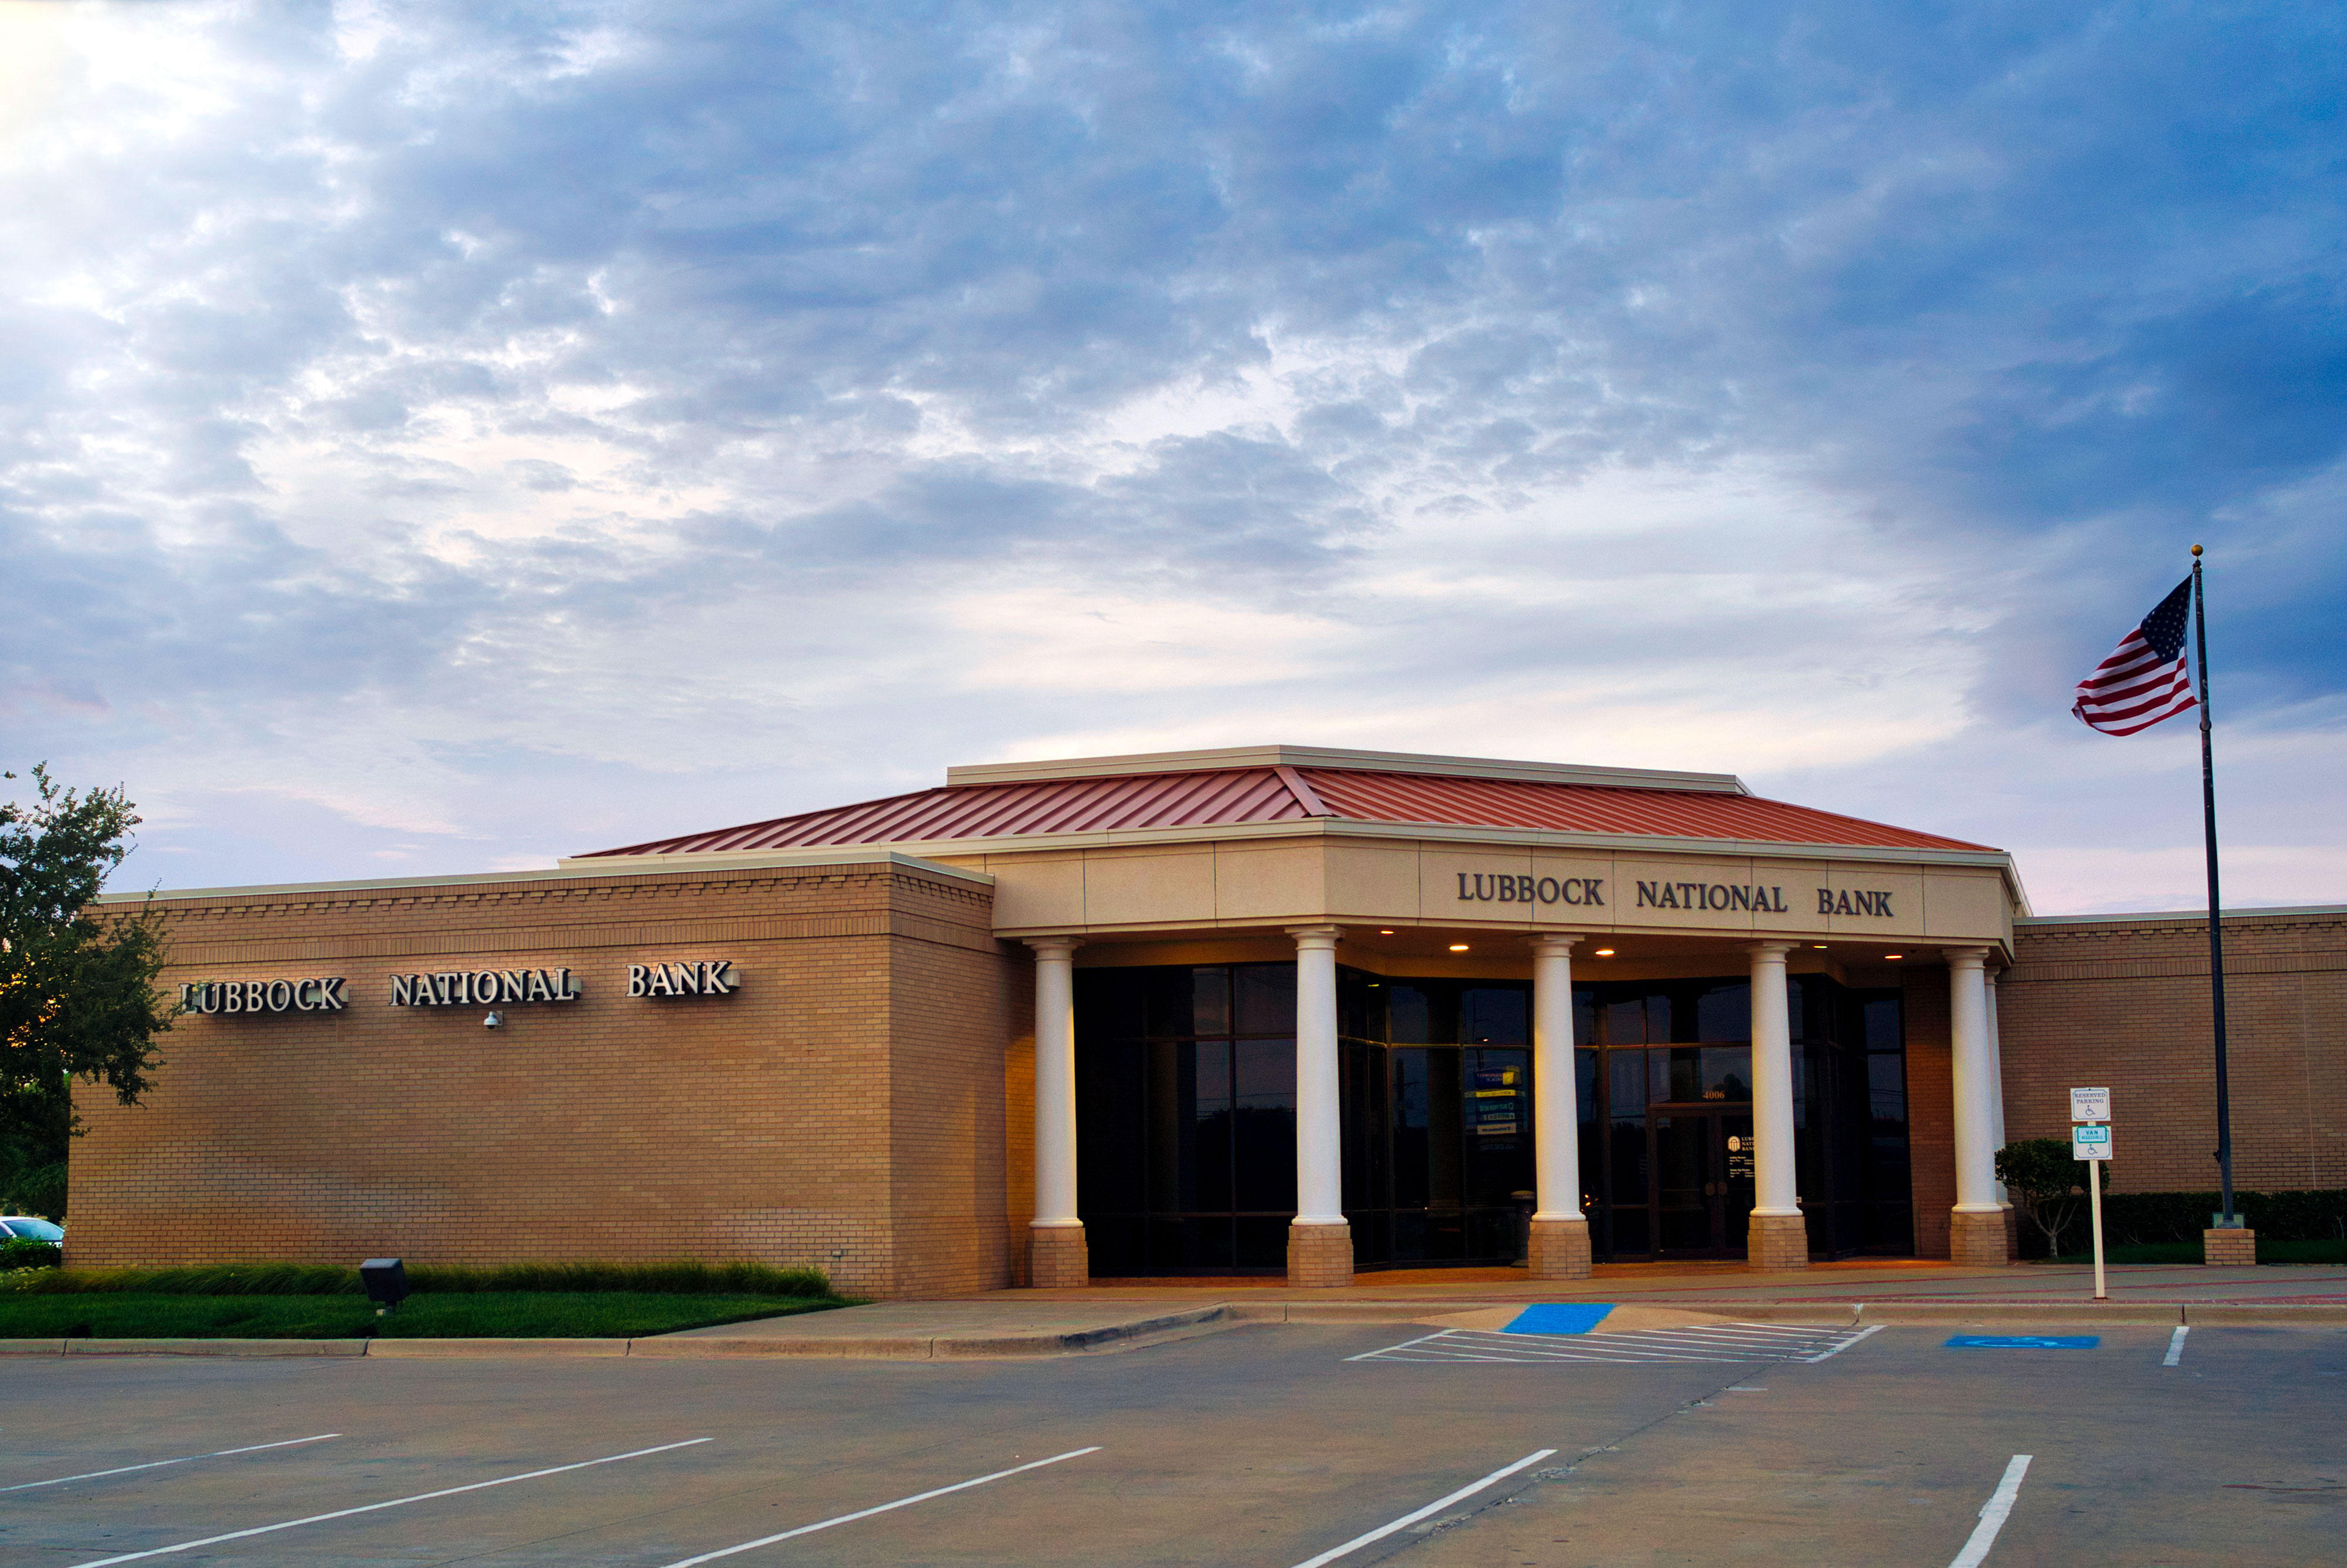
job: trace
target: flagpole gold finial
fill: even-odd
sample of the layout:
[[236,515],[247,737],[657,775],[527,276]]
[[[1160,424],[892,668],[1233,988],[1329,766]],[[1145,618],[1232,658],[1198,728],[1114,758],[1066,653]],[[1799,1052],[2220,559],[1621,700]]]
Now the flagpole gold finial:
[[2201,545],[2196,543],[2190,547],[2190,552],[2194,558],[2198,559],[2203,554],[2203,548]]

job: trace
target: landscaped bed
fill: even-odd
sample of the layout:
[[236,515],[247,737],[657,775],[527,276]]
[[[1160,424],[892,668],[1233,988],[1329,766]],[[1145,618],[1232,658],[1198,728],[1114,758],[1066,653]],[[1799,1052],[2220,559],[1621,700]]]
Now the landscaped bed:
[[493,1270],[421,1266],[407,1272],[413,1294],[395,1310],[380,1315],[365,1296],[354,1268],[269,1264],[155,1270],[22,1270],[0,1277],[0,1338],[120,1337],[271,1338],[422,1337],[630,1337],[819,1310],[853,1304],[833,1295],[819,1271],[691,1263],[655,1265],[518,1265]]

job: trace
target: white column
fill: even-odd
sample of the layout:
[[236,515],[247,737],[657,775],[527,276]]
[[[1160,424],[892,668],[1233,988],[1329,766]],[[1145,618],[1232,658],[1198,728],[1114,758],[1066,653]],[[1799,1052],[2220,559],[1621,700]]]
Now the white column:
[[[1993,1153],[2006,1144],[2004,1094],[2002,1075],[1997,973],[1986,969],[1983,976],[1989,1062],[1992,1168],[1993,1170]],[[2009,1204],[2010,1197],[2004,1182],[1994,1183],[1995,1196],[2001,1204]]]
[[1336,950],[1342,928],[1332,926],[1291,928],[1297,950],[1296,988],[1296,1094],[1297,1225],[1346,1224],[1342,1209],[1341,1115],[1337,998]]
[[1533,1222],[1586,1223],[1581,1202],[1576,1071],[1570,953],[1578,938],[1564,937],[1533,938],[1532,1059],[1533,1122],[1537,1207]]
[[1786,958],[1792,943],[1765,942],[1750,945],[1750,1019],[1754,1103],[1756,1202],[1752,1214],[1757,1216],[1799,1216],[1795,1153],[1795,1122]]
[[1993,1173],[1994,1071],[1984,979],[1985,948],[1943,948],[1950,973],[1953,1107],[1957,1199],[1955,1213],[1994,1213],[1999,1210]]
[[1081,1228],[1077,1205],[1077,1175],[1072,952],[1082,942],[1073,938],[1030,938],[1027,943],[1035,952],[1034,1228]]

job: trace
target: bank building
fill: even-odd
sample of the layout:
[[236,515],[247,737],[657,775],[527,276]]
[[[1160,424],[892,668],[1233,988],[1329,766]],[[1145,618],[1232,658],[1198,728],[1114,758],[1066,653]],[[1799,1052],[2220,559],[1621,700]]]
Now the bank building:
[[[1519,1264],[1538,1278],[1576,1278],[1604,1260],[1739,1259],[1768,1269],[1868,1255],[2007,1261],[2016,1235],[1992,1161],[2009,1137],[2059,1135],[2070,1083],[2113,1083],[2127,1186],[2209,1186],[2205,926],[2198,915],[2034,917],[2010,855],[1997,848],[1758,797],[1730,775],[1280,746],[954,767],[940,788],[575,856],[547,870],[160,893],[182,1018],[142,1107],[77,1089],[88,1130],[71,1163],[69,1262],[88,1265],[403,1255],[412,1260],[740,1258],[823,1266],[842,1290],[885,1297],[1166,1276],[1269,1274],[1323,1286],[1383,1269]],[[2343,910],[2325,907],[2228,917],[2238,952],[2235,1101],[2245,1185],[2345,1185],[2336,1061]],[[2320,1059],[2326,1089],[2291,1094]]]

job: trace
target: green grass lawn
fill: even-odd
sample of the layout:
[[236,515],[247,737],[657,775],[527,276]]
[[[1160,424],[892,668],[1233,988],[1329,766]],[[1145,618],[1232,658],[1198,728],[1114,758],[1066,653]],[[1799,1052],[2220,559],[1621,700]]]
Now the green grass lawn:
[[[2306,1241],[2271,1240],[2260,1237],[2257,1245],[2257,1261],[2261,1265],[2285,1265],[2347,1266],[2347,1246],[2336,1240]],[[2195,1242],[2109,1246],[2106,1254],[2106,1262],[2112,1265],[2198,1264],[2204,1262],[2201,1244]],[[2065,1255],[2056,1261],[2065,1264],[2092,1264],[2091,1250]]]
[[839,1299],[639,1292],[466,1292],[413,1296],[396,1310],[379,1318],[364,1297],[342,1295],[190,1296],[124,1292],[0,1295],[0,1338],[138,1337],[343,1338],[378,1335],[384,1337],[630,1337],[848,1306]]

